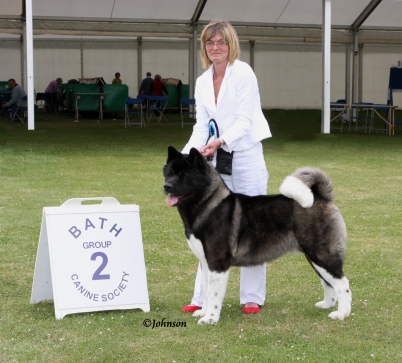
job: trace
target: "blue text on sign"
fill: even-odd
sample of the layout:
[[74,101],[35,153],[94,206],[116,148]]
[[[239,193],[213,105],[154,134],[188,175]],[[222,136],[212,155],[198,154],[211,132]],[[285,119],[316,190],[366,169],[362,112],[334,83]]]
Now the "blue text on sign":
[[[77,226],[73,226],[68,230],[76,239],[79,238],[82,232]],[[88,218],[86,218],[85,225],[85,231],[86,231],[91,228],[96,230],[96,227],[94,223]],[[115,237],[117,237],[122,230],[122,228],[117,229],[117,223],[115,223],[109,231],[109,233],[111,233],[115,232]],[[100,223],[99,227],[104,230],[105,222],[109,220],[105,218],[99,217]]]

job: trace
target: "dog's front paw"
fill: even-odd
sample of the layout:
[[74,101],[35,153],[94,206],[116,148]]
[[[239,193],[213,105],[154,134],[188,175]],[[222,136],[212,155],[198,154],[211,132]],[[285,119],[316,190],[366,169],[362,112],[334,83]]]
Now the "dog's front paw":
[[343,320],[350,315],[346,312],[336,311],[329,313],[328,317],[334,320],[338,319],[339,320]]
[[202,325],[205,324],[217,324],[217,323],[219,319],[215,318],[214,316],[208,315],[206,316],[205,316],[198,321],[198,324]]
[[206,314],[206,309],[205,311],[202,309],[198,310],[197,310],[191,315],[194,317],[204,317]]
[[315,304],[316,307],[323,309],[327,309],[332,307],[336,304],[335,303],[334,301],[330,302],[328,302],[324,300],[322,301],[321,301]]

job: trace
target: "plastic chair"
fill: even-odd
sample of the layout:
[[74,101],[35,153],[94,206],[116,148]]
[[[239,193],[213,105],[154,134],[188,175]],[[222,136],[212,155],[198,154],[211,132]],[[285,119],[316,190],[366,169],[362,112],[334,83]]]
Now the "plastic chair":
[[148,104],[148,116],[147,120],[149,121],[153,118],[159,119],[158,120],[158,124],[162,118],[163,117],[167,122],[167,118],[164,115],[164,111],[169,100],[169,96],[147,96]]
[[148,112],[149,102],[148,97],[150,97],[150,96],[142,94],[138,94],[140,95],[137,95],[137,99],[140,99],[142,102],[143,111],[145,107],[145,111],[146,115],[144,121],[145,123],[145,120],[148,120]]
[[[369,134],[373,131],[378,131],[383,132],[388,135],[388,127],[389,127],[388,123],[384,122],[385,121],[383,120],[388,118],[389,109],[388,105],[384,104],[376,104],[372,109],[371,117],[369,127]],[[385,114],[384,118],[378,117],[377,118],[375,114],[379,115],[379,111],[383,111]],[[375,121],[380,121],[380,125],[379,127]],[[385,107],[380,107],[383,106]]]
[[[342,133],[343,129],[343,125],[346,121],[347,123],[346,116],[346,106],[345,108],[346,100],[344,99],[340,99],[335,102],[330,103],[331,119],[331,128],[334,129],[339,129]],[[340,126],[336,127],[333,122],[335,121],[340,121]]]
[[[9,109],[9,111],[11,114],[11,122],[18,121],[24,123],[24,121],[27,117],[27,106],[21,106],[17,105],[17,107],[14,111],[14,109]],[[20,99],[23,101],[27,101],[27,96],[25,96]],[[19,112],[22,112],[22,118],[19,114]]]
[[[190,119],[190,115],[195,115],[196,113],[196,111],[190,111],[190,105],[195,105],[195,99],[194,99],[184,98],[186,99],[181,99],[180,103],[181,123],[183,129],[185,123],[186,124],[192,124],[195,122],[184,122],[184,117],[187,115]],[[185,106],[185,108],[182,107]]]
[[[352,109],[357,109],[356,116],[351,116],[352,120],[355,120],[355,132],[359,129],[364,129],[365,133],[366,133],[369,128],[369,112],[370,110],[371,112],[373,103],[367,102],[358,102],[352,104]],[[360,126],[358,122],[359,120],[363,120],[363,124],[361,125]],[[350,133],[351,126],[351,122],[349,122],[349,131]],[[366,106],[359,106],[361,105],[367,105],[367,108]],[[364,113],[366,114],[360,115],[363,112]]]
[[[141,129],[144,125],[145,128],[144,118],[143,114],[142,99],[138,98],[131,98],[129,97],[125,99],[125,128],[129,127],[132,125],[140,125]],[[131,121],[129,118],[133,116],[138,116],[139,120],[136,122]]]

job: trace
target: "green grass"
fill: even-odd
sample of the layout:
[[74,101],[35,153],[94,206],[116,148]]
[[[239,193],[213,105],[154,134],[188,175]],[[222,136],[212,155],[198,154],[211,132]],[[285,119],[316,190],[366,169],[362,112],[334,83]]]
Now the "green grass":
[[[197,318],[180,312],[182,305],[189,303],[193,288],[197,262],[187,245],[177,210],[166,206],[163,191],[162,168],[165,162],[168,144],[181,149],[190,136],[192,126],[180,127],[178,115],[168,115],[169,123],[151,124],[145,129],[125,129],[123,120],[85,118],[74,124],[72,116],[37,113],[36,131],[27,131],[26,125],[12,124],[5,118],[0,118],[0,172],[1,180],[0,207],[0,362],[308,362],[401,362],[401,263],[402,217],[401,208],[402,186],[402,128],[398,126],[395,137],[357,132],[320,135],[320,111],[267,111],[273,138],[264,141],[265,158],[270,175],[269,193],[277,193],[283,178],[302,166],[320,167],[328,173],[334,185],[337,204],[345,217],[349,236],[345,269],[353,294],[352,316],[343,321],[333,321],[327,318],[329,311],[317,309],[313,305],[324,296],[320,283],[303,256],[288,255],[268,265],[266,304],[259,315],[243,316],[239,304],[239,270],[232,270],[220,322],[215,326],[197,326]],[[140,310],[113,311],[68,315],[61,320],[55,320],[53,301],[29,304],[43,207],[60,205],[70,198],[113,196],[123,204],[139,204],[151,311],[145,314]],[[187,322],[184,328],[145,328],[142,321],[149,319]]]

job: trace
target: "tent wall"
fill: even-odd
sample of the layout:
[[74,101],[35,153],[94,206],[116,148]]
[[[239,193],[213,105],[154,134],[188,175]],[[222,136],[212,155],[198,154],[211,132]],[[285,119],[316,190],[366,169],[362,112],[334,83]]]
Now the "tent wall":
[[[129,96],[136,97],[138,92],[137,87],[137,40],[130,41],[116,41],[112,42],[96,41],[89,41],[83,42],[83,78],[103,77],[107,84],[111,84],[116,72],[120,72],[123,83],[129,87]],[[80,77],[80,73],[75,78]]]
[[[255,70],[259,83],[262,104],[267,108],[308,108],[321,109],[322,62],[321,45],[279,44],[261,44],[255,43]],[[331,60],[331,95],[338,95],[337,98],[344,98],[345,83],[344,79],[345,73],[345,46],[333,46]]]
[[44,92],[50,81],[60,77],[66,82],[70,79],[80,77],[81,61],[81,56],[80,43],[62,40],[61,41],[51,40],[36,40],[34,43],[34,87],[37,92]]
[[[363,78],[362,95],[362,101],[380,103],[380,104],[387,103],[387,94],[389,81],[390,69],[391,66],[397,66],[398,60],[402,60],[402,46],[371,46],[365,45],[360,53],[363,58],[362,65]],[[402,93],[394,93],[394,104],[402,108]]]
[[0,81],[4,81],[14,77],[18,84],[22,84],[21,79],[21,73],[22,69],[21,60],[22,59],[21,54],[22,53],[21,42],[18,40],[4,40],[0,42],[0,65],[1,63],[0,72]]
[[[310,108],[321,109],[321,44],[308,44],[292,43],[284,44],[255,42],[254,68],[258,79],[263,108]],[[138,94],[137,63],[137,40],[132,39],[117,41],[83,40],[82,45],[83,77],[102,77],[110,84],[116,71],[120,72],[124,83],[128,85],[130,96],[134,97]],[[81,40],[38,40],[34,40],[34,56],[35,88],[36,92],[43,92],[50,80],[61,77],[66,81],[81,77]],[[362,102],[386,103],[390,67],[402,59],[402,46],[364,45],[361,53],[362,59]],[[189,77],[188,52],[189,42],[181,40],[144,40],[142,48],[143,73],[150,71],[153,75],[158,73],[163,77],[180,78],[184,84],[188,83]],[[17,40],[0,39],[0,80],[14,78],[21,84],[21,41]],[[331,59],[331,100],[345,99],[346,45],[333,44]],[[250,62],[250,46],[248,42],[241,42],[241,60]],[[394,94],[395,104],[402,106],[402,94]],[[204,71],[198,53],[197,62],[197,71],[198,75]]]
[[152,76],[159,74],[163,78],[171,78],[180,79],[184,84],[188,84],[189,75],[188,56],[189,49],[188,41],[179,42],[159,41],[143,41],[142,46],[142,63],[143,76],[145,79],[146,72],[151,72]]

